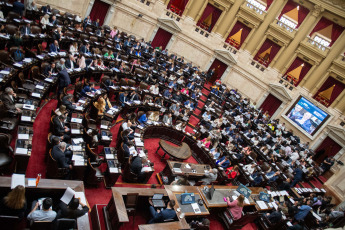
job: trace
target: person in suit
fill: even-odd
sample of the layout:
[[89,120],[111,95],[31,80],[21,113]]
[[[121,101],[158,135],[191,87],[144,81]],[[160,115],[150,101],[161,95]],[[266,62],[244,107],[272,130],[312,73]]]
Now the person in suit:
[[59,144],[54,146],[52,149],[52,157],[57,161],[59,169],[60,168],[66,168],[71,170],[72,168],[72,164],[71,159],[73,154],[72,154],[69,156],[66,155],[65,152],[67,148],[67,146],[66,142],[60,142]]
[[87,25],[91,25],[92,24],[92,20],[91,20],[90,16],[88,16],[84,19],[83,24],[84,32],[85,30]]
[[163,93],[163,96],[169,98],[171,97],[171,94],[170,89],[165,89]]
[[96,35],[100,37],[104,37],[105,33],[104,35],[104,30],[102,29],[97,29],[96,34]]
[[43,74],[46,76],[51,76],[51,75],[56,73],[56,66],[54,62],[53,62],[50,64],[46,65],[44,69],[43,70]]
[[53,40],[55,41],[49,46],[49,52],[60,52],[59,45],[58,41],[57,40]]
[[293,187],[298,183],[301,181],[302,181],[303,176],[303,172],[301,168],[298,165],[297,167],[294,171],[294,178],[292,182],[290,187],[292,188]]
[[20,31],[22,36],[28,35],[32,33],[31,32],[30,23],[25,24],[27,25],[22,26]]
[[65,122],[64,124],[66,117],[63,115],[59,116],[55,116],[53,120],[54,128],[54,135],[59,136],[64,136],[63,140],[64,139],[66,141],[70,139],[69,134],[68,136],[69,130],[69,129],[66,125],[65,127]]
[[50,21],[50,22],[53,26],[57,26],[57,22],[58,23],[55,15],[52,15],[49,21]]
[[36,3],[34,1],[30,1],[27,3],[26,10],[31,11],[37,11],[38,10],[37,7]]
[[221,159],[216,162],[217,166],[218,166],[224,169],[225,170],[230,166],[230,162],[227,156],[223,156]]
[[73,71],[73,69],[78,67],[78,66],[73,55],[72,56],[70,53],[69,58],[65,63],[65,67],[68,69],[72,69]]
[[179,112],[180,110],[179,104],[175,103],[176,104],[172,104],[169,108],[170,111],[172,111],[172,113]]
[[172,125],[172,115],[169,111],[169,113],[164,115],[163,119],[163,123],[170,125]]
[[11,111],[9,110],[16,111],[17,113],[21,113],[22,110],[21,109],[23,106],[23,104],[15,103],[16,95],[13,90],[12,88],[8,87],[6,89],[5,87],[5,92],[1,95],[1,99],[7,111]]
[[137,92],[133,91],[129,96],[129,101],[133,102],[134,101],[140,101],[140,97]]
[[141,157],[137,155],[138,156],[133,156],[132,154],[131,158],[132,156],[130,168],[131,172],[137,175],[139,175],[140,174],[142,169],[143,163],[145,160],[144,156],[142,159]]
[[[82,216],[87,213],[88,213],[89,209],[87,205],[82,203],[80,199],[76,198],[73,198],[68,205],[61,201],[59,205],[60,209],[60,210],[57,215],[57,219],[64,218],[73,219],[77,219],[77,218]],[[83,209],[78,209],[79,206],[83,207],[81,208]]]
[[51,13],[51,9],[50,5],[46,5],[48,6],[42,6],[41,10],[42,10],[43,13]]
[[157,212],[151,204],[150,209],[150,213],[152,217],[152,219],[147,223],[150,224],[164,222],[164,220],[167,220],[176,218],[176,213],[174,209],[175,203],[176,205],[175,200],[170,200],[167,208],[162,210],[163,211],[157,210]]
[[282,217],[281,209],[278,207],[276,211],[274,211],[271,213],[267,213],[266,216],[269,221],[273,224],[275,224],[281,221]]
[[205,171],[205,178],[201,179],[202,182],[203,180],[203,185],[207,185],[212,183],[212,182],[217,180],[217,176],[218,170],[215,168],[211,169],[207,171]]
[[23,12],[25,9],[25,7],[23,3],[22,4],[20,0],[18,0],[13,3],[13,7],[12,11],[15,11],[13,12],[20,14],[18,15],[23,16]]
[[93,24],[95,27],[99,27],[100,23],[99,24],[100,20],[98,18],[97,20],[93,22]]
[[71,82],[70,77],[65,67],[63,70],[62,67],[58,66],[58,72],[59,70],[58,77],[58,82],[59,80],[58,87],[58,95],[60,95],[64,88],[68,86],[68,85],[72,83]]
[[60,41],[61,41],[62,31],[61,33],[62,29],[63,28],[59,27],[55,30],[54,30],[52,34],[53,40]]
[[126,102],[129,100],[127,98],[128,92],[122,92],[124,93],[120,93],[119,97],[119,101],[120,101],[122,107],[124,107]]
[[210,80],[213,76],[215,72],[215,68],[211,69],[207,72],[207,79]]
[[73,111],[76,107],[76,103],[73,103],[72,100],[73,96],[70,94],[68,94],[62,98],[62,102],[61,102],[66,108],[67,109],[70,111]]
[[88,43],[83,45],[80,47],[80,52],[84,54],[91,54],[90,49],[90,44]]

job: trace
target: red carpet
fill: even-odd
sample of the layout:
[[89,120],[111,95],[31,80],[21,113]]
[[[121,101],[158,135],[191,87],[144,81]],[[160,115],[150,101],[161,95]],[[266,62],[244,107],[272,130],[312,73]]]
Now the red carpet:
[[32,153],[28,164],[26,176],[28,178],[36,178],[39,172],[43,178],[45,178],[46,170],[45,153],[46,155],[46,145],[47,137],[49,132],[50,120],[51,111],[56,109],[57,104],[57,100],[51,100],[44,106],[37,116],[33,126],[34,132],[32,143]]
[[191,117],[190,115],[189,123],[194,126],[196,126],[198,124],[199,120],[198,118],[192,115]]

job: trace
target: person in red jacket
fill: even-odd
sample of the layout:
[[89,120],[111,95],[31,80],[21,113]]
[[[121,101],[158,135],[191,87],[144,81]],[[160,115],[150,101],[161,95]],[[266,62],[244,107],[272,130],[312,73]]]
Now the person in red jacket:
[[230,167],[226,169],[226,174],[227,174],[229,179],[233,179],[237,177],[236,176],[239,174],[239,170],[237,165],[233,166],[235,167]]

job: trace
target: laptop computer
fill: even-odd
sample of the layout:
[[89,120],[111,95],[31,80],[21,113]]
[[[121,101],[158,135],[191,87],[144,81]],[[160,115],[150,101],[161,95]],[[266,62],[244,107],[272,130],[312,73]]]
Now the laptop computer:
[[181,166],[183,165],[180,163],[174,163],[173,168],[174,172],[177,173],[182,173]]
[[165,206],[165,204],[163,200],[163,195],[165,194],[154,194],[152,198],[152,201],[153,207],[158,208],[164,208]]

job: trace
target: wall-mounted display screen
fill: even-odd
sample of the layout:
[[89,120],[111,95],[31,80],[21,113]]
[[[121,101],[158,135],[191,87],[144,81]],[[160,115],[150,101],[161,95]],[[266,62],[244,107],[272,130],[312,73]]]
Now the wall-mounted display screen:
[[314,135],[317,131],[326,121],[329,117],[329,114],[328,114],[324,111],[305,98],[301,96],[300,96],[294,104],[289,110],[286,115],[293,123],[300,127],[304,130],[310,135]]

